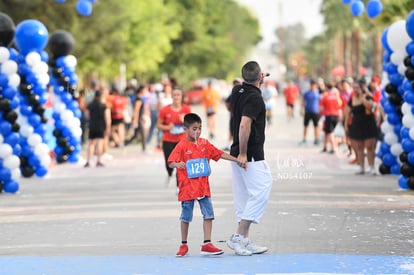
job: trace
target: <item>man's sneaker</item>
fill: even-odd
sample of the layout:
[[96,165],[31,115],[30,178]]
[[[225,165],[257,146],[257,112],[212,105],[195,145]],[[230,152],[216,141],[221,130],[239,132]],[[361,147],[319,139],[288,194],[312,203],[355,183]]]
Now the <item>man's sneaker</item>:
[[182,244],[181,246],[180,244],[179,250],[176,254],[177,257],[182,257],[187,255],[188,251],[188,245],[186,244]]
[[265,252],[268,251],[268,248],[263,246],[259,246],[255,244],[249,240],[248,239],[248,243],[246,245],[246,249],[250,251],[251,253],[256,254],[260,254]]
[[250,251],[246,249],[246,245],[244,244],[242,239],[240,237],[236,236],[233,235],[227,242],[228,247],[233,250],[234,250],[236,255],[245,256],[251,256],[253,253]]
[[224,253],[224,251],[218,248],[211,243],[210,242],[203,245],[202,245],[200,254],[203,255],[220,255]]

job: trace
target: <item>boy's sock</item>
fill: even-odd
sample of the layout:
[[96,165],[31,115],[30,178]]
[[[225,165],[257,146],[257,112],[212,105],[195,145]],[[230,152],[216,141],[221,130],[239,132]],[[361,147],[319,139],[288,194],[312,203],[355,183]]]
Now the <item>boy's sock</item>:
[[210,243],[212,241],[210,240],[204,240],[204,245],[206,243]]
[[187,241],[182,241],[182,244],[187,244]]

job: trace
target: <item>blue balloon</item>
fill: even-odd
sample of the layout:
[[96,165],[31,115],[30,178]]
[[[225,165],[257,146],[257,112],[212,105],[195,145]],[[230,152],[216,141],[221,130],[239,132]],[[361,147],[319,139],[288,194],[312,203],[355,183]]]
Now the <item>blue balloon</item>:
[[400,123],[401,119],[399,115],[395,113],[390,113],[389,115],[388,113],[387,120],[390,124],[395,125],[399,123]]
[[10,107],[11,109],[15,109],[20,105],[20,101],[19,97],[16,96],[14,97],[10,100]]
[[[392,51],[388,44],[387,38],[389,27],[388,27],[382,32],[381,41],[383,47],[390,56],[392,52]],[[383,59],[386,60],[390,60],[388,59]]]
[[409,14],[406,19],[406,29],[407,33],[413,41],[414,39],[414,10],[412,10]]
[[363,14],[365,7],[363,2],[359,0],[354,0],[351,2],[350,9],[353,16],[359,16]]
[[396,126],[395,124],[393,129],[395,134],[398,135],[399,135],[403,126],[401,123],[397,123]]
[[4,191],[8,193],[16,193],[19,189],[19,185],[15,180],[11,180],[7,182],[6,182],[3,187]]
[[36,51],[39,52],[43,50],[47,44],[48,38],[48,31],[44,24],[39,21],[32,19],[28,19],[30,20],[25,20],[18,24],[15,31],[15,43],[17,47],[23,55],[25,55],[32,51]]
[[8,121],[2,120],[4,121],[0,121],[0,131],[1,135],[5,136],[9,135],[12,131],[12,127],[10,123]]
[[398,66],[392,63],[393,62],[389,62],[385,64],[385,70],[389,75],[398,74]]
[[33,110],[32,106],[24,104],[23,103],[20,107],[20,113],[25,116],[27,117],[31,115],[33,111]]
[[28,121],[32,126],[36,127],[41,123],[41,119],[39,115],[35,113],[33,113],[28,117]]
[[84,16],[90,16],[92,12],[93,6],[92,8],[92,3],[88,1],[84,0],[79,0],[77,3],[76,8],[77,12],[81,15]]
[[414,141],[410,138],[403,138],[401,143],[402,147],[405,152],[410,152],[414,151]]
[[22,149],[20,145],[18,144],[16,144],[13,148],[13,153],[14,155],[19,156],[21,153]]
[[2,93],[4,97],[10,100],[14,98],[14,97],[17,93],[17,92],[16,88],[9,86],[5,88]]
[[16,61],[19,55],[18,51],[17,50],[13,48],[9,48],[9,52],[10,56],[9,59],[15,61]]
[[414,93],[408,90],[404,92],[403,97],[403,98],[407,103],[414,104]]
[[342,3],[346,5],[351,3],[351,0],[342,0]]
[[383,8],[382,3],[378,0],[370,0],[367,4],[367,14],[369,18],[374,18],[376,17],[382,12]]
[[8,144],[13,147],[17,144],[18,144],[19,140],[20,140],[20,136],[19,134],[15,132],[11,132],[10,134],[4,137],[4,142]]
[[4,88],[8,86],[8,84],[9,78],[7,74],[0,73],[0,87]]
[[394,105],[387,100],[383,105],[384,112],[388,114],[391,113],[396,113],[396,109],[395,105]]
[[36,167],[35,171],[35,175],[38,177],[43,177],[47,175],[48,171],[45,167],[40,165],[41,166]]
[[77,163],[79,160],[79,154],[71,153],[73,154],[69,155],[68,160],[68,162],[73,163]]
[[399,163],[395,163],[395,164],[391,166],[390,170],[391,174],[395,175],[399,175],[400,173],[400,165]]
[[409,138],[409,133],[410,129],[406,127],[401,127],[399,135],[404,139],[405,138]]
[[37,167],[41,165],[41,163],[39,157],[38,157],[34,154],[32,155],[28,158],[28,164],[32,167]]
[[389,74],[389,79],[392,85],[397,86],[401,85],[403,80],[404,80],[404,77],[398,73],[394,73],[390,75]]
[[407,157],[409,164],[414,165],[414,152],[409,152],[407,156]]
[[0,170],[0,181],[6,182],[10,180],[11,180],[11,173],[10,169],[9,169],[5,167],[1,167]]
[[56,0],[57,3],[63,3],[67,0]]
[[388,143],[382,142],[380,146],[380,151],[381,151],[385,154],[390,153],[390,145],[386,144]]
[[390,153],[385,153],[383,159],[383,163],[388,166],[392,166],[393,165],[396,163],[397,163],[396,157]]
[[408,53],[409,56],[413,56],[414,54],[414,41],[412,41],[408,43],[405,48],[407,53]]
[[401,175],[400,175],[398,179],[398,184],[400,188],[404,189],[408,189],[407,178],[405,176]]

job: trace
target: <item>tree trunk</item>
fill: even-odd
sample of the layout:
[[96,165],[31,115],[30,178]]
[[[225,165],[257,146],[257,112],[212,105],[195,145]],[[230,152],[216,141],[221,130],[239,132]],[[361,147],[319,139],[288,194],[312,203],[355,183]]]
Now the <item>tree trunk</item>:
[[361,66],[361,35],[359,30],[355,30],[352,34],[352,58],[351,56],[352,64],[352,74],[357,78],[361,77],[360,76],[359,69]]
[[373,34],[372,39],[373,54],[372,57],[372,65],[373,75],[376,75],[381,76],[382,68],[382,56],[381,37],[379,33],[377,32]]

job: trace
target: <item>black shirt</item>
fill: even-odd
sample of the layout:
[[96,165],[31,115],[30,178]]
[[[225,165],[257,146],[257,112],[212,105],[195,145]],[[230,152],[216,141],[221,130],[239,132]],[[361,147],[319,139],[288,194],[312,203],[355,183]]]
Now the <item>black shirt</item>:
[[235,86],[232,91],[230,102],[231,106],[231,132],[233,135],[233,143],[230,152],[231,155],[237,157],[239,153],[239,128],[242,116],[246,116],[252,119],[250,136],[249,137],[247,149],[247,158],[250,162],[252,158],[256,161],[264,160],[264,144],[265,138],[266,116],[265,104],[259,88],[250,84],[244,83],[241,85]]
[[89,122],[89,127],[91,131],[105,131],[106,127],[105,111],[107,107],[106,106],[105,104],[95,99],[87,106],[90,115]]

